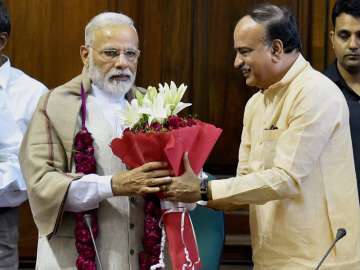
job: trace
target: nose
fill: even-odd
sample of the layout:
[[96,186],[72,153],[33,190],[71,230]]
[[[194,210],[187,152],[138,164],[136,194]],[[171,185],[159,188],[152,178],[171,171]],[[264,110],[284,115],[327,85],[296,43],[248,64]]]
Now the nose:
[[123,53],[119,53],[121,54],[116,58],[114,65],[115,63],[115,68],[120,69],[124,69],[129,67],[129,61],[125,56]]
[[357,36],[356,35],[352,35],[350,38],[349,43],[349,49],[354,50],[360,49],[359,48],[359,40]]
[[241,67],[244,63],[244,61],[240,54],[238,53],[237,52],[234,62],[234,67],[237,68]]

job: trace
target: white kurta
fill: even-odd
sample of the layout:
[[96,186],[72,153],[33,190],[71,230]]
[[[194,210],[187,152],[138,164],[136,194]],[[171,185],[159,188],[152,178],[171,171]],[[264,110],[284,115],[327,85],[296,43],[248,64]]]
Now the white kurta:
[[[139,197],[123,197],[119,196],[106,199],[100,203],[98,211],[98,216],[100,232],[97,239],[97,243],[104,270],[134,270],[139,269],[138,254],[142,247],[141,242],[143,231],[143,200]],[[61,270],[76,269],[75,262],[77,255],[74,242],[74,218],[72,214],[65,212],[56,235],[49,240],[45,237],[39,238],[36,269],[43,270]],[[125,166],[118,158],[113,155],[109,146],[112,139],[117,136],[113,128],[101,113],[102,109],[95,102],[94,97],[89,96],[87,102],[87,127],[92,134],[94,139],[95,155],[97,162],[97,173],[100,175],[111,175],[121,170],[125,170]]]
[[17,207],[27,199],[27,194],[25,182],[21,173],[18,157],[19,150],[22,139],[39,99],[48,89],[41,83],[32,78],[20,70],[11,66],[10,60],[6,57],[2,55],[0,62],[5,61],[0,67],[0,151],[0,207]]

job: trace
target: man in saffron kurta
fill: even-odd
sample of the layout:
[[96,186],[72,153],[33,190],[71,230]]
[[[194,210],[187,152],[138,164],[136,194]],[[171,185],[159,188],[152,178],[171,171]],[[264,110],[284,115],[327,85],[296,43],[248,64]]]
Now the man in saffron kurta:
[[[334,240],[338,229],[345,228],[347,232],[346,237],[338,242],[321,268],[332,270],[339,269],[353,270],[360,269],[360,214],[349,124],[349,114],[346,102],[338,87],[319,72],[315,71],[299,52],[301,47],[294,18],[287,10],[271,5],[264,5],[255,9],[239,21],[234,31],[234,40],[236,52],[235,67],[239,67],[249,85],[261,88],[247,103],[244,116],[244,124],[239,154],[239,161],[236,177],[211,182],[208,187],[209,207],[226,210],[239,208],[246,204],[250,204],[250,221],[254,266],[254,270],[313,270]],[[195,176],[185,158],[186,173],[182,176],[174,178],[167,193],[170,199],[189,202],[199,200],[201,193],[199,187],[193,184]]]
[[[123,163],[111,153],[109,145],[112,139],[122,134],[123,126],[120,117],[125,100],[131,100],[134,96],[134,82],[139,54],[137,33],[130,18],[119,13],[102,13],[91,20],[85,31],[85,45],[81,47],[81,55],[84,65],[83,73],[64,85],[54,89],[42,98],[30,124],[21,148],[21,166],[27,181],[30,205],[39,233],[37,265],[38,270],[75,269],[76,252],[74,240],[74,213],[98,208],[99,235],[97,241],[103,268],[109,270],[130,270],[139,269],[138,254],[141,249],[141,241],[143,229],[143,213],[141,197],[136,195],[159,192],[162,185],[170,181],[162,177],[168,175],[167,164],[156,162],[146,164],[136,169],[128,171]],[[97,173],[86,175],[76,174],[74,166],[74,137],[81,126],[80,109],[81,103],[80,92],[81,84],[87,94],[86,109],[86,126],[94,139],[94,143]]]

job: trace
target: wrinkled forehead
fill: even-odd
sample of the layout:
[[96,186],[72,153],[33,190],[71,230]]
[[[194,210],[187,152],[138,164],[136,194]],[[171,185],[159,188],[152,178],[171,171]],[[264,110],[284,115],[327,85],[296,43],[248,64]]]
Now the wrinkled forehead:
[[234,33],[234,44],[235,48],[244,47],[253,47],[258,44],[260,43],[264,43],[266,36],[265,26],[262,24],[255,22],[250,16],[246,16],[241,19],[240,19],[235,28]]
[[360,31],[360,17],[355,17],[349,14],[343,13],[342,13],[336,18],[335,23],[335,31],[347,30],[348,31],[352,32],[356,32]]
[[94,30],[93,35],[93,46],[97,48],[101,48],[111,46],[114,48],[138,48],[138,37],[137,33],[134,28],[128,25],[124,24],[110,24],[98,28]]

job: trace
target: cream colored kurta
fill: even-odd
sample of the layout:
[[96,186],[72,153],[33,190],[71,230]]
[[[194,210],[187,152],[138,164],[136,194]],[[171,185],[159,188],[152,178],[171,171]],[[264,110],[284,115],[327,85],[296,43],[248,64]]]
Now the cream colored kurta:
[[360,213],[349,126],[349,117],[346,102],[337,86],[311,67],[301,54],[281,81],[254,95],[247,104],[244,117],[244,125],[239,153],[239,162],[236,177],[221,181],[211,182],[212,197],[220,205],[226,205],[230,209],[245,204],[250,204],[250,221],[254,266],[254,270],[291,270],[314,269],[334,239],[338,228],[344,228],[348,231],[344,239],[340,240],[323,265],[322,269],[360,270]]

